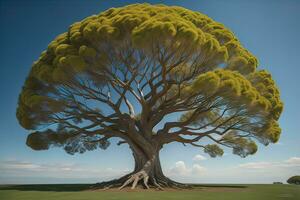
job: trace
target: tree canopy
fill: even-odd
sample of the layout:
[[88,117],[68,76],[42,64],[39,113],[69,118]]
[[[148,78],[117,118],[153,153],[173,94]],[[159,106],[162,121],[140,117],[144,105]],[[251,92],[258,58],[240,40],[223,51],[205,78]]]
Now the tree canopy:
[[[224,148],[231,148],[233,153],[243,157],[257,152],[257,141],[265,145],[277,142],[281,131],[278,122],[283,106],[278,89],[269,72],[258,68],[258,60],[246,49],[229,29],[203,14],[175,6],[140,4],[134,4],[123,7],[110,9],[71,25],[67,31],[53,40],[32,67],[19,98],[17,117],[22,126],[31,131],[26,143],[35,150],[47,149],[51,146],[61,146],[69,153],[83,152],[99,148],[106,149],[110,144],[109,139],[115,137],[122,139],[119,144],[126,143],[133,149],[160,149],[165,143],[178,142],[201,148],[212,157],[221,156]],[[172,113],[179,117],[176,121],[171,118]]]
[[290,177],[287,181],[287,183],[292,184],[300,185],[300,176],[294,176]]

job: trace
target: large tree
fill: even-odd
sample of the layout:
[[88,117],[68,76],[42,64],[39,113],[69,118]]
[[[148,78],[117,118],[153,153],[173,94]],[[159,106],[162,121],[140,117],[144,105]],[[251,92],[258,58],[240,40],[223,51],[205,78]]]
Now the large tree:
[[118,186],[125,186],[131,183],[135,187],[137,183],[142,182],[148,187],[148,183],[156,187],[179,186],[181,185],[165,177],[162,171],[159,159],[159,151],[168,143],[176,142],[202,149],[212,157],[221,156],[224,148],[231,148],[233,153],[243,157],[257,152],[256,141],[266,145],[277,142],[281,131],[277,121],[283,108],[278,89],[267,70],[257,70],[258,61],[249,51],[245,49],[230,30],[201,13],[188,10],[184,8],[172,6],[141,4],[135,4],[119,8],[112,8],[97,15],[91,16],[70,26],[68,30],[53,40],[32,67],[19,98],[17,117],[23,127],[31,131],[27,139],[27,145],[36,150],[45,150],[52,146],[63,147],[68,154],[81,153],[99,148],[105,149],[109,146],[111,138],[120,138],[118,144],[128,144],[132,151],[135,162],[135,167],[133,172],[119,179],[106,183]]

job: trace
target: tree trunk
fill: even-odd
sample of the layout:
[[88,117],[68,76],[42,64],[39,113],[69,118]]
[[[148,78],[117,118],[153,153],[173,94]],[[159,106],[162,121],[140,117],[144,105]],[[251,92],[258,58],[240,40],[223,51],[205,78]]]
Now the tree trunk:
[[157,189],[163,190],[163,188],[168,187],[184,188],[189,187],[188,185],[175,182],[166,177],[163,173],[160,162],[159,155],[159,149],[157,148],[147,149],[136,146],[138,145],[129,144],[132,151],[135,163],[134,171],[118,179],[107,182],[97,184],[98,187],[105,188],[118,187],[121,189],[127,186],[131,185],[131,189],[133,189],[139,184],[148,189],[150,187],[159,188]]

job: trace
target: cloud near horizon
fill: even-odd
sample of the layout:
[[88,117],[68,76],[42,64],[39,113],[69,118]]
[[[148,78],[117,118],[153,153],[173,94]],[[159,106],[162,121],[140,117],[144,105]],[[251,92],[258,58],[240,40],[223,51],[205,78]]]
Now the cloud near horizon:
[[175,176],[180,176],[184,177],[202,175],[207,169],[204,167],[198,164],[193,164],[192,167],[187,167],[184,161],[178,161],[174,164],[176,165],[170,168],[170,169],[166,171],[166,175],[171,177]]
[[[269,161],[253,162],[241,163],[241,164],[224,167],[223,169],[216,169],[212,167],[207,167],[197,164],[195,164],[190,167],[183,161],[177,161],[170,169],[165,171],[166,175],[178,181],[184,182],[211,183],[271,183],[276,181],[280,181],[285,182],[289,177],[300,173],[300,157],[291,157],[285,160],[273,162]],[[197,156],[196,155],[193,159],[193,161],[198,160],[204,160]],[[201,159],[195,159],[196,156]]]
[[12,160],[7,161],[0,161],[0,184],[3,184],[7,178],[11,177],[15,178],[19,177],[44,178],[52,178],[67,179],[65,180],[72,179],[89,179],[93,180],[96,178],[103,181],[115,178],[124,175],[130,171],[129,169],[97,168],[89,166],[85,166],[77,164],[71,163],[36,163],[24,161]]
[[[166,176],[181,182],[214,183],[269,183],[275,181],[281,181],[285,182],[288,177],[296,174],[300,174],[300,157],[291,157],[285,160],[273,162],[267,161],[243,163],[226,167],[216,170],[210,167],[206,167],[207,161],[206,161],[204,166],[197,163],[188,164],[183,161],[177,161],[171,166],[163,170]],[[127,169],[105,168],[94,166],[81,165],[74,163],[39,163],[13,160],[8,161],[0,161],[0,184],[29,183],[57,183],[82,182],[89,183],[109,180],[129,173],[131,170]],[[190,160],[196,162],[206,160],[206,158],[198,154]]]
[[296,167],[300,167],[300,157],[292,157],[288,159],[281,162],[251,162],[245,163],[238,165],[238,168],[247,169],[252,169],[252,170],[272,168],[285,168]]

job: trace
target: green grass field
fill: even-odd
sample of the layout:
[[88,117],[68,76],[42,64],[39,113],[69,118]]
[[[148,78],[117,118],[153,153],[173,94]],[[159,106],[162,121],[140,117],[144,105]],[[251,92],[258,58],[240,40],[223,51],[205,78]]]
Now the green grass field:
[[151,200],[220,200],[275,200],[279,199],[296,200],[300,200],[300,186],[292,185],[198,185],[193,190],[173,191],[105,191],[88,191],[89,185],[27,185],[5,186],[0,186],[0,199],[3,200],[97,200]]

